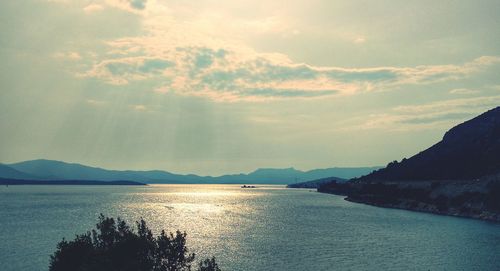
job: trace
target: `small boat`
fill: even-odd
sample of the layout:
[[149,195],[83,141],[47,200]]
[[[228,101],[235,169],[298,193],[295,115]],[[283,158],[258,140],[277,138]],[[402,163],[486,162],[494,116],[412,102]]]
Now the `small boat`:
[[240,187],[243,188],[256,188],[256,186],[249,185],[247,186],[248,185],[244,185]]

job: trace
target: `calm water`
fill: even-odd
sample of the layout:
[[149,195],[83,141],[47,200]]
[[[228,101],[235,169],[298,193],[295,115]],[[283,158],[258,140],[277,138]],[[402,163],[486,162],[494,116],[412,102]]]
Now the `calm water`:
[[397,210],[385,209],[346,202],[341,197],[300,190],[285,189],[279,186],[267,186],[254,189],[243,189],[234,185],[153,185],[148,187],[56,186],[13,186],[0,188],[0,270],[47,270],[49,258],[59,240],[63,237],[70,238],[93,227],[100,212],[110,216],[120,216],[131,222],[143,217],[156,232],[162,229],[173,230],[180,229],[188,233],[188,245],[200,256],[215,255],[224,270],[500,270],[500,225],[475,220],[447,217]]

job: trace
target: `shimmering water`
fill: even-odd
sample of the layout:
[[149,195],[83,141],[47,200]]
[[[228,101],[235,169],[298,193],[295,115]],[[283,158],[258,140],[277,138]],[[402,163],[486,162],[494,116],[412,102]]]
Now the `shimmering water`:
[[143,217],[156,232],[162,229],[173,230],[179,229],[188,232],[188,246],[201,256],[215,255],[224,270],[500,270],[500,225],[481,221],[373,207],[344,201],[342,197],[301,190],[286,189],[279,186],[267,186],[254,189],[243,189],[235,185],[152,185],[146,187],[112,186],[13,186],[0,188],[0,270],[47,270],[49,257],[62,237],[70,238],[93,227],[100,212],[110,216],[120,216],[131,222]]

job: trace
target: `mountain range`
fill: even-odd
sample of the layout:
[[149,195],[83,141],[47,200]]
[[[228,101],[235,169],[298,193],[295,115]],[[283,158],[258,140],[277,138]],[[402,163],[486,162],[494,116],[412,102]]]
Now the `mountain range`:
[[224,175],[215,177],[211,176],[202,176],[191,174],[183,175],[160,170],[139,171],[131,170],[111,170],[72,163],[43,159],[39,159],[10,164],[0,164],[0,178],[20,179],[29,180],[86,180],[109,181],[136,181],[146,183],[211,183],[218,184],[241,183],[264,184],[286,184],[301,181],[307,181],[334,176],[341,178],[348,179],[365,175],[381,167],[362,167],[344,168],[340,167],[303,171],[292,168],[277,169],[269,168],[258,169],[248,174],[236,174]]

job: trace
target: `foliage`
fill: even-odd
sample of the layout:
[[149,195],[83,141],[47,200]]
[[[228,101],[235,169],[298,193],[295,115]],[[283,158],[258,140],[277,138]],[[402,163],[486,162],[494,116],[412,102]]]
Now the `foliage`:
[[[179,271],[189,271],[195,259],[195,253],[190,253],[186,245],[186,233],[179,232],[167,234],[164,230],[159,236],[154,237],[151,230],[147,227],[146,222],[142,219],[136,223],[137,232],[119,218],[115,219],[107,217],[101,214],[96,228],[89,232],[79,235],[72,241],[62,240],[57,246],[56,252],[51,257],[49,271],[66,271],[70,270],[81,271]],[[200,261],[198,271],[220,271],[214,257]]]
[[205,260],[200,262],[199,265],[199,271],[221,271],[219,268],[217,263],[216,262],[214,257],[210,259],[205,259]]

